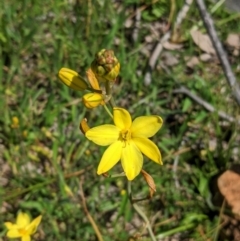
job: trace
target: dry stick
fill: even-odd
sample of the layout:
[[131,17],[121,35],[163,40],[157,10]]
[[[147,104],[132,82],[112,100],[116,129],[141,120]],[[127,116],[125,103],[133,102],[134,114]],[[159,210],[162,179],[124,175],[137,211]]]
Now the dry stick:
[[181,156],[177,155],[174,159],[173,167],[172,171],[173,169],[173,177],[175,184],[176,189],[179,189],[180,187],[179,179],[177,173],[177,169],[179,162],[179,157]]
[[192,99],[200,105],[204,107],[204,108],[210,112],[216,112],[222,119],[226,120],[231,123],[236,123],[240,124],[240,121],[237,120],[231,116],[222,111],[218,111],[210,104],[198,96],[192,93],[190,90],[183,86],[179,87],[181,88],[175,89],[174,88],[173,93],[179,93],[184,94],[191,98]]
[[229,63],[228,58],[218,37],[216,31],[214,27],[213,21],[211,17],[207,11],[205,4],[203,0],[196,0],[197,5],[203,21],[210,37],[213,45],[217,53],[218,57],[220,61],[225,75],[228,83],[231,88],[233,96],[234,96],[236,101],[237,101],[238,105],[240,105],[240,87],[233,72]]
[[[144,77],[144,81],[145,85],[149,85],[151,82],[151,73],[155,67],[157,60],[162,51],[163,47],[163,44],[170,39],[171,35],[171,30],[170,30],[164,34],[164,35],[160,40],[154,49],[151,56],[150,57],[148,63],[148,69]],[[175,25],[174,27],[177,28],[179,27],[186,15],[193,1],[194,0],[186,0],[184,5],[179,13],[178,13]]]
[[138,7],[136,10],[135,22],[135,26],[134,27],[132,36],[134,43],[136,43],[138,39],[140,26],[141,20],[141,11]]
[[87,207],[85,198],[83,189],[82,184],[82,183],[80,180],[79,187],[79,193],[81,197],[82,201],[82,206],[85,213],[94,230],[96,235],[98,239],[98,241],[104,241],[101,234],[99,229],[97,225],[92,217],[89,212]]

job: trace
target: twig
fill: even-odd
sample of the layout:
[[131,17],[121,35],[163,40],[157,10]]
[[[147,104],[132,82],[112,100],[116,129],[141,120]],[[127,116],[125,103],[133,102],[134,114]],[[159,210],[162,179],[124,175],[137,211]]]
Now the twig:
[[205,4],[203,0],[196,0],[200,14],[210,37],[213,45],[220,61],[229,86],[231,87],[232,93],[239,106],[240,104],[240,87],[232,70],[230,64],[228,60],[228,58],[218,37],[216,31],[214,27],[213,21],[211,17],[207,11]]
[[230,116],[227,114],[225,112],[216,110],[213,106],[198,96],[192,93],[190,90],[183,86],[179,87],[181,88],[175,89],[174,88],[173,93],[179,93],[184,94],[191,98],[192,99],[200,105],[204,107],[204,108],[210,112],[216,112],[218,115],[220,117],[225,120],[226,120],[231,123],[236,123],[240,124],[240,121],[235,119],[234,117]]
[[[184,146],[184,141],[182,140],[179,147],[178,151],[175,152],[175,155],[173,165],[173,169],[172,167],[173,173],[173,177],[175,184],[176,189],[180,189],[179,177],[178,176],[177,171],[179,162],[179,158],[181,154],[182,149]],[[172,156],[174,156],[173,154]]]
[[80,180],[79,187],[79,193],[82,200],[82,206],[85,213],[94,230],[96,235],[98,239],[98,241],[104,241],[100,232],[100,230],[99,230],[97,225],[92,217],[89,212],[87,207],[85,198],[83,189],[82,184],[82,183]]
[[[169,30],[169,31],[165,33],[156,46],[153,51],[152,54],[149,59],[147,68],[147,72],[145,73],[144,80],[145,85],[149,85],[151,82],[151,73],[155,67],[157,60],[162,51],[163,47],[163,44],[170,39],[171,35],[171,30]],[[175,26],[173,26],[177,29],[180,25],[185,17],[193,1],[194,0],[186,0],[184,5],[180,11],[177,16]]]
[[179,155],[177,155],[176,157],[175,155],[173,166],[173,177],[175,184],[176,189],[179,189],[180,187],[179,181],[177,173],[177,169],[179,161]]
[[134,43],[136,43],[138,39],[139,32],[141,20],[141,11],[138,7],[136,10],[135,21],[135,25],[134,27],[132,36]]

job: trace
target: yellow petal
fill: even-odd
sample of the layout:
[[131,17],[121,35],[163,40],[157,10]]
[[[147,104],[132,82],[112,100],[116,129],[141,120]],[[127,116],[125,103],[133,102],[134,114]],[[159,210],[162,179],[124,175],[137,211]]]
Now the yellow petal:
[[118,140],[120,132],[120,131],[116,126],[107,124],[105,125],[103,125],[89,129],[86,133],[85,135],[88,139],[101,146],[105,146],[109,145]]
[[150,159],[159,164],[162,165],[162,159],[161,154],[157,146],[150,140],[146,138],[136,137],[134,138],[132,138],[132,139],[142,153]]
[[18,229],[12,229],[8,231],[6,235],[7,237],[12,238],[17,238],[23,236],[19,233]]
[[85,94],[82,99],[83,101],[83,105],[84,103],[85,107],[90,108],[88,109],[94,108],[100,105],[104,104],[103,97],[104,96],[98,93],[87,93],[89,94]]
[[31,237],[29,235],[25,235],[24,237],[23,235],[21,241],[31,241]]
[[42,217],[41,215],[39,216],[32,221],[26,228],[26,232],[29,236],[30,235],[36,232],[37,228],[39,225],[41,221]]
[[156,133],[161,127],[163,123],[163,121],[161,117],[159,116],[142,116],[137,118],[133,121],[131,129],[132,135],[132,137],[147,137],[147,138],[151,137],[156,134]]
[[121,157],[122,147],[122,142],[120,141],[116,141],[108,147],[106,151],[104,153],[101,159],[100,163],[98,167],[97,174],[99,175],[103,173],[105,173],[113,167],[119,161]]
[[130,128],[132,123],[132,120],[130,115],[128,111],[122,108],[114,107],[113,112],[114,121],[115,125],[121,129],[122,130],[126,130]]
[[126,143],[125,147],[122,150],[121,163],[128,180],[133,180],[140,172],[142,168],[143,162],[143,158],[142,154],[138,148],[133,141],[129,141],[131,142]]
[[14,228],[15,225],[16,227],[16,225],[10,222],[4,222],[4,224],[8,230],[9,229]]
[[25,227],[30,224],[30,218],[28,214],[27,213],[19,212],[17,216],[16,224],[20,227]]
[[88,84],[86,82],[78,73],[73,70],[66,68],[61,68],[58,74],[58,76],[63,83],[72,89],[82,91],[88,88]]
[[86,72],[87,77],[92,88],[96,90],[100,90],[99,84],[97,79],[94,73],[90,67]]

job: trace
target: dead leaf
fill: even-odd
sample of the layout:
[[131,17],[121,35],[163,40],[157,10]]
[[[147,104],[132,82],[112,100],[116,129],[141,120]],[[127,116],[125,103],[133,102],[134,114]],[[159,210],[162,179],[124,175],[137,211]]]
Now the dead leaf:
[[225,198],[228,204],[232,207],[232,211],[235,213],[240,215],[240,175],[232,171],[228,170],[229,171],[225,171],[218,179],[218,187],[221,193]]
[[195,68],[193,67],[199,64],[199,59],[196,57],[194,56],[192,57],[188,60],[186,64],[187,66],[187,67],[191,68]]
[[235,56],[239,56],[239,49],[234,49],[233,54]]
[[176,56],[169,52],[164,52],[162,55],[162,60],[166,66],[170,66],[170,67],[178,64],[179,62],[178,58]]
[[214,54],[215,55],[216,53],[214,48],[208,35],[206,34],[202,34],[200,31],[196,30],[192,30],[190,33],[193,40],[196,45],[203,51],[210,54]]
[[226,42],[226,44],[230,46],[231,47],[235,47],[233,48],[239,49],[240,47],[240,39],[238,34],[234,34],[232,33],[228,35]]
[[164,44],[163,42],[163,46],[165,49],[172,50],[178,50],[182,48],[183,46],[183,44],[172,43],[168,41],[167,40]]
[[207,53],[204,53],[200,55],[200,60],[204,62],[207,62],[211,60],[212,58],[212,56],[211,55]]

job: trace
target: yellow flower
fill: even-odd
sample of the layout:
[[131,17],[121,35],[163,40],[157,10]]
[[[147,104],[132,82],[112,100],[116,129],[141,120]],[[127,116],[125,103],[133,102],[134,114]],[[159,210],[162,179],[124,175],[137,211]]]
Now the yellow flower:
[[97,172],[99,175],[109,171],[121,158],[121,163],[128,180],[133,180],[141,171],[143,164],[143,157],[142,153],[150,159],[157,163],[162,165],[162,161],[161,154],[158,148],[149,138],[156,134],[156,133],[161,127],[163,122],[161,117],[153,115],[151,116],[143,116],[136,118],[133,122],[128,111],[122,108],[114,107],[113,114],[114,125],[107,124],[89,129],[85,134],[88,139],[101,146],[106,146],[110,145],[104,153],[99,164]]
[[70,88],[76,90],[82,91],[88,88],[88,84],[86,82],[78,73],[73,70],[66,68],[61,68],[59,71],[58,76],[62,82]]
[[21,212],[19,212],[17,217],[16,224],[14,224],[10,222],[6,222],[4,223],[8,230],[7,235],[8,238],[21,238],[22,241],[30,241],[31,239],[31,237],[30,236],[35,233],[41,221],[42,216],[41,215],[36,218],[31,222],[29,215],[25,213]]
[[14,130],[15,129],[19,128],[19,121],[18,117],[14,116],[13,118],[12,116],[12,122],[11,126]]

